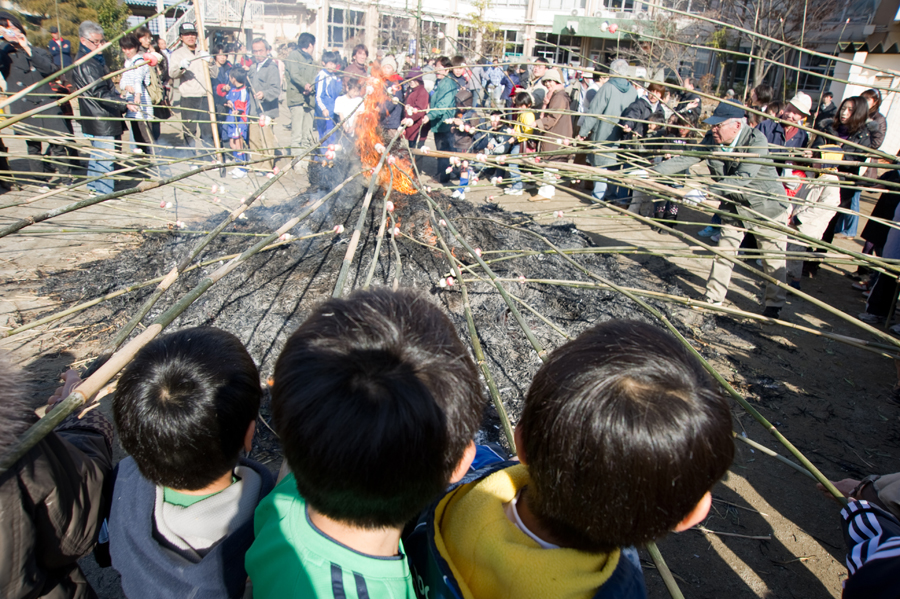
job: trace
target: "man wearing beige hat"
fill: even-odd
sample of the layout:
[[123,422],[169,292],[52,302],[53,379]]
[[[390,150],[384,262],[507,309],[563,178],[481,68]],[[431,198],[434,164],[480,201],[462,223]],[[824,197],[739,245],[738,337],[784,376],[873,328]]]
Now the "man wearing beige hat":
[[[542,132],[541,152],[553,152],[568,148],[572,140],[573,132],[571,116],[565,113],[569,110],[570,100],[564,86],[560,72],[556,69],[549,69],[540,81],[547,88],[546,110],[534,124],[534,129]],[[544,173],[545,184],[540,187],[535,201],[549,200],[554,197],[555,191],[556,173],[558,169],[550,168],[549,163],[560,162],[567,162],[570,157],[569,153],[545,157],[549,164]]]
[[785,135],[785,148],[804,148],[808,145],[809,137],[807,132],[797,127],[797,125],[801,125],[803,121],[809,117],[812,105],[811,97],[803,92],[799,92],[786,104],[781,118],[791,124],[783,124]]

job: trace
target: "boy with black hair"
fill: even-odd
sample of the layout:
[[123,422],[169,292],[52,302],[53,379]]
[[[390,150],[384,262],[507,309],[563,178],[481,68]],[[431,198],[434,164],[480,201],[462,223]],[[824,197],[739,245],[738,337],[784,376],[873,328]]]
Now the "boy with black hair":
[[484,399],[475,364],[444,313],[423,296],[408,290],[377,289],[357,292],[345,299],[331,299],[318,306],[287,342],[275,366],[272,394],[273,424],[283,444],[285,457],[293,473],[284,478],[257,510],[255,520],[256,539],[245,560],[256,598],[371,597],[414,598],[413,584],[400,536],[404,525],[412,520],[452,482],[461,479],[475,455],[473,437],[481,421]]
[[633,321],[610,321],[591,329],[554,351],[536,376],[528,392],[515,435],[521,463],[507,462],[487,467],[432,506],[405,542],[419,589],[428,589],[427,597],[516,597],[521,599],[552,597],[646,597],[646,591],[633,545],[647,543],[673,530],[683,531],[705,519],[711,504],[710,490],[731,465],[734,449],[729,407],[713,379],[674,337],[651,325]]
[[258,369],[240,341],[232,334],[213,328],[191,328],[158,338],[140,350],[122,374],[112,406],[122,447],[132,455],[119,463],[109,523],[110,551],[114,568],[122,575],[122,587],[128,597],[191,597],[200,598],[243,597],[247,581],[243,557],[253,540],[253,512],[260,501],[274,486],[271,475],[263,465],[240,457],[240,451],[251,449],[261,397]]

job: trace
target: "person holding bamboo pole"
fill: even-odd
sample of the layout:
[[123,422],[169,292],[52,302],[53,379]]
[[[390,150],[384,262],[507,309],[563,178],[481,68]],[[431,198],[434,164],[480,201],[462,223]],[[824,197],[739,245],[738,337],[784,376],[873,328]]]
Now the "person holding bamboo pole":
[[199,131],[199,145],[205,148],[213,147],[212,126],[210,122],[207,88],[204,84],[203,60],[209,60],[209,53],[198,50],[198,34],[196,26],[192,23],[186,22],[181,24],[179,30],[182,46],[173,52],[169,65],[169,75],[178,87],[181,96],[179,101],[181,117],[183,121],[184,145],[189,146],[189,138],[195,134],[195,124]]
[[[762,262],[765,273],[784,283],[786,279],[786,262],[782,254],[786,249],[786,240],[783,235],[743,220],[742,216],[759,219],[759,215],[781,225],[787,225],[789,205],[784,186],[778,181],[778,174],[773,164],[762,164],[759,159],[768,155],[768,144],[762,132],[749,126],[743,109],[739,104],[722,101],[705,123],[713,126],[700,143],[700,148],[720,154],[733,154],[735,159],[712,155],[705,159],[715,184],[709,191],[714,197],[724,199],[719,209],[732,213],[722,220],[737,226],[724,227],[720,234],[719,249],[735,255],[748,229],[754,232],[763,255]],[[726,298],[734,263],[718,256],[712,265],[706,288],[705,300],[714,305],[721,305]],[[777,319],[786,299],[786,290],[767,281],[763,316]],[[696,156],[675,156],[650,170],[660,175],[675,175],[704,159]],[[757,160],[745,161],[740,159],[740,154],[750,154]],[[698,199],[704,194],[696,190],[688,194]]]

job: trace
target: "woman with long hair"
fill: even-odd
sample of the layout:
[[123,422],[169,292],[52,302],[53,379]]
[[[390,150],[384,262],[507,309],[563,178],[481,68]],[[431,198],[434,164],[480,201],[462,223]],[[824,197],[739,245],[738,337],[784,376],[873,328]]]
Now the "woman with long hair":
[[[844,161],[864,162],[867,157],[863,150],[859,149],[856,145],[871,148],[872,140],[867,124],[869,113],[868,105],[864,97],[854,96],[843,101],[838,110],[836,117],[829,122],[823,122],[823,128],[825,133],[843,140],[840,144],[844,152]],[[841,187],[841,207],[859,211],[859,192],[851,187],[858,187],[860,182],[846,176],[859,174],[859,167],[840,165],[838,169],[841,181],[846,183]],[[830,243],[836,234],[842,234],[846,236],[855,236],[858,215],[836,214],[823,236],[823,240]],[[834,142],[818,135],[815,145],[816,147]]]

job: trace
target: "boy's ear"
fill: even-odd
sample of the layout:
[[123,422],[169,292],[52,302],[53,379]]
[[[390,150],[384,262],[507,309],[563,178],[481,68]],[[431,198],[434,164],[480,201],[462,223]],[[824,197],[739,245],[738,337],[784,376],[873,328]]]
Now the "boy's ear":
[[524,445],[523,440],[522,433],[520,428],[516,427],[514,430],[514,438],[518,460],[523,464],[527,464],[526,457],[524,451]]
[[711,492],[708,491],[701,499],[693,509],[674,529],[675,532],[682,532],[689,529],[703,521],[708,514],[711,507],[711,500],[712,502]]
[[452,484],[458,482],[465,476],[475,457],[476,453],[476,446],[475,446],[474,440],[469,442],[464,451],[463,455],[452,474],[449,482]]
[[244,445],[244,449],[249,453],[252,448],[252,442],[255,434],[256,426],[256,420],[250,422],[250,423],[245,434]]

